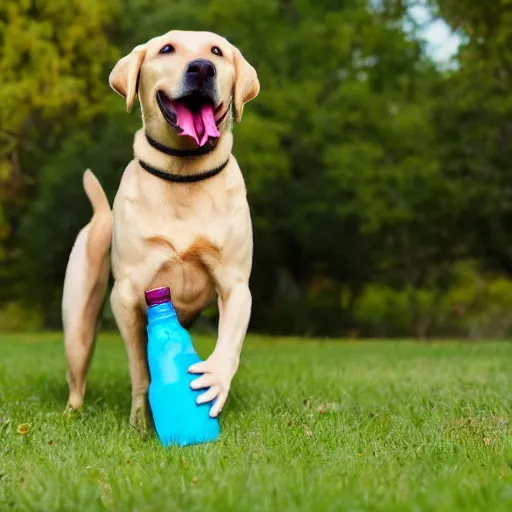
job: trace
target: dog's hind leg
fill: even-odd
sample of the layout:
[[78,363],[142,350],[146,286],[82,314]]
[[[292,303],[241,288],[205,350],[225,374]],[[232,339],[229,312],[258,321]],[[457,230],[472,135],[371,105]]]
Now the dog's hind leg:
[[84,188],[93,208],[93,218],[79,233],[71,252],[66,271],[62,302],[62,314],[65,348],[68,365],[67,378],[69,386],[69,395],[68,406],[76,410],[82,405],[85,392],[86,376],[92,355],[99,320],[109,279],[110,263],[110,250],[112,231],[112,213],[106,196],[100,184],[91,171],[87,170],[83,177]]

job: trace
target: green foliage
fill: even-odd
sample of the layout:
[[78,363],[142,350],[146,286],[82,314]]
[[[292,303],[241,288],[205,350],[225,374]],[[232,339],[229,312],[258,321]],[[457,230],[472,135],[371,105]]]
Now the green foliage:
[[366,0],[256,0],[201,0],[193,3],[183,0],[82,1],[8,1],[0,6],[0,71],[4,80],[0,86],[0,171],[0,304],[23,298],[43,312],[46,326],[59,327],[61,288],[67,257],[75,235],[91,214],[79,179],[85,168],[92,167],[113,199],[124,165],[132,158],[132,134],[140,125],[139,114],[126,115],[122,101],[108,88],[107,77],[117,58],[145,40],[171,29],[214,30],[236,44],[259,72],[261,95],[247,107],[242,124],[235,127],[235,153],[247,182],[255,234],[252,329],[285,334],[343,335],[354,329],[377,335],[467,334],[473,330],[439,311],[439,305],[454,288],[458,260],[477,260],[479,275],[512,276],[512,250],[507,231],[512,222],[512,157],[511,102],[512,25],[505,0],[486,10],[475,0],[431,2],[433,8],[464,37],[456,67],[448,71],[437,69],[414,34],[405,34],[403,25],[409,2],[393,0],[368,4]]
[[438,88],[436,123],[437,127],[437,151],[442,161],[447,186],[453,199],[454,208],[458,208],[461,221],[459,225],[472,256],[483,259],[486,263],[499,271],[511,274],[512,266],[512,251],[508,234],[512,219],[512,202],[510,198],[512,183],[512,171],[510,164],[512,157],[512,133],[510,122],[512,111],[512,85],[510,79],[512,71],[512,20],[509,0],[496,0],[487,10],[484,4],[475,0],[454,1],[450,0],[439,0],[438,10],[454,28],[458,30],[465,43],[459,52],[457,69],[446,76],[442,87]]
[[455,284],[443,300],[445,309],[456,313],[459,325],[464,329],[464,334],[474,339],[482,339],[489,338],[498,339],[512,336],[512,281],[504,276],[494,275],[483,275],[479,272],[474,263],[463,263],[456,266]]
[[0,331],[9,332],[34,332],[40,330],[43,326],[43,316],[41,312],[16,302],[9,302],[0,311]]
[[3,50],[0,55],[0,71],[2,78],[0,93],[1,110],[0,121],[2,129],[16,136],[21,136],[24,126],[31,117],[55,118],[63,113],[63,109],[69,109],[79,118],[90,118],[105,96],[104,69],[117,56],[104,29],[113,21],[117,2],[64,0],[26,0],[16,1],[8,0],[0,6],[0,38]]
[[462,261],[451,267],[450,284],[442,293],[436,286],[425,287],[414,290],[397,288],[382,284],[371,285],[366,288],[358,304],[356,312],[356,319],[363,335],[384,335],[391,334],[406,337],[412,332],[422,339],[428,336],[448,336],[475,339],[495,339],[510,338],[512,334],[512,280],[503,276],[483,273],[475,262]]
[[404,335],[409,331],[411,322],[411,313],[408,304],[408,297],[404,290],[393,290],[390,286],[375,284],[367,287],[360,300],[356,314],[356,319],[359,325],[363,326],[363,334],[371,335],[377,333],[385,336],[387,328],[396,335]]
[[70,131],[89,130],[91,121],[105,110],[105,100],[108,90],[105,71],[119,53],[109,39],[108,28],[113,22],[118,9],[117,0],[95,0],[84,2],[76,0],[5,0],[0,3],[0,102],[0,214],[0,266],[9,267],[9,276],[0,275],[0,304],[4,294],[9,294],[19,277],[14,267],[19,253],[17,238],[20,219],[25,215],[28,202],[39,184],[40,170],[44,163],[54,159],[62,141]]

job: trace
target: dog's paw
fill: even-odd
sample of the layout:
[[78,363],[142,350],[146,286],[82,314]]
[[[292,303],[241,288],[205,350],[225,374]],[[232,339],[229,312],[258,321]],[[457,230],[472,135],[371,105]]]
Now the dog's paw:
[[130,417],[130,423],[139,433],[141,439],[146,439],[152,426],[152,419],[149,404],[147,398],[147,393],[142,393],[134,396],[132,399],[132,405]]
[[214,402],[210,410],[210,417],[216,417],[220,413],[226,402],[229,392],[231,384],[236,368],[225,359],[221,359],[213,354],[206,361],[195,364],[189,368],[189,372],[193,374],[203,374],[191,382],[191,389],[198,390],[208,388],[205,392],[200,395],[197,400],[198,404],[206,403],[214,400]]

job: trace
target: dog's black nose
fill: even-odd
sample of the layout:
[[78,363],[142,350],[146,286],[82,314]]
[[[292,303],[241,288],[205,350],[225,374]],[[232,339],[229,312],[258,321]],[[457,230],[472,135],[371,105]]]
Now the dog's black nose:
[[188,67],[186,72],[188,76],[193,77],[199,82],[206,82],[207,78],[211,78],[215,77],[216,73],[216,69],[214,65],[211,61],[204,59],[197,59],[189,63]]

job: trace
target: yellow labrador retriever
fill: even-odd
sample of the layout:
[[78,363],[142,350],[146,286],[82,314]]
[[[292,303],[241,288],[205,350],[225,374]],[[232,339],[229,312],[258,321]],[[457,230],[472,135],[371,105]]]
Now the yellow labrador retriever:
[[68,362],[69,406],[75,410],[83,404],[86,377],[109,275],[111,254],[115,283],[111,296],[112,309],[127,350],[132,388],[131,424],[146,430],[148,416],[147,393],[149,381],[146,346],[144,290],[169,285],[180,323],[188,327],[217,295],[220,316],[216,346],[209,359],[190,368],[191,373],[203,374],[192,382],[193,389],[208,389],[197,398],[199,403],[215,400],[209,414],[217,416],[225,404],[237,367],[251,312],[251,296],[248,284],[252,263],[252,229],[244,179],[232,152],[232,120],[241,121],[243,106],[260,92],[257,74],[236,48],[225,39],[213,33],[172,31],[135,48],[116,64],[110,76],[110,86],[125,99],[128,112],[132,109],[137,94],[141,105],[143,126],[135,135],[134,157],[125,170],[111,211],[102,187],[89,170],[84,175],[84,187],[94,211],[91,221],[79,234],[71,253],[65,277],[62,308],[66,354]]

